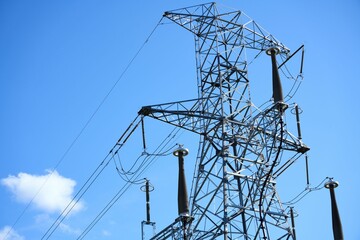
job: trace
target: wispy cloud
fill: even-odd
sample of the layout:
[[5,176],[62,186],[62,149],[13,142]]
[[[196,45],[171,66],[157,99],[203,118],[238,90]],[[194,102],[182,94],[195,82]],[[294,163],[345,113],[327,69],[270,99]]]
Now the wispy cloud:
[[24,237],[20,235],[14,230],[9,226],[5,226],[4,228],[0,229],[0,239],[5,240],[22,240],[26,239]]
[[102,230],[102,236],[107,237],[111,236],[111,233],[110,232],[106,230]]
[[81,230],[79,229],[74,228],[69,225],[62,223],[61,223],[59,227],[63,232],[73,235],[77,235],[77,236],[81,234]]
[[[32,204],[38,209],[47,213],[62,212],[63,210],[73,198],[73,194],[76,183],[74,180],[62,176],[56,171],[51,172],[49,171],[44,175],[33,175],[26,173],[20,173],[16,176],[11,175],[1,180],[1,184],[7,187],[13,194],[17,201],[26,204],[32,201]],[[72,212],[80,211],[84,205],[80,202],[74,206]]]
[[53,224],[51,223],[57,224],[59,223],[58,229],[63,233],[65,233],[68,235],[70,235],[77,236],[81,234],[81,229],[74,227],[68,224],[62,222],[60,223],[54,218],[49,214],[45,213],[43,214],[39,214],[35,216],[34,221],[35,219],[34,223],[37,227],[42,226],[45,228],[49,227],[49,224]]

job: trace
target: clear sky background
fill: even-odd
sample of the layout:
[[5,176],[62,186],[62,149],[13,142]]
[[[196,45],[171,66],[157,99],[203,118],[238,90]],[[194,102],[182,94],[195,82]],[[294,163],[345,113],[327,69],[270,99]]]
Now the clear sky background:
[[[69,201],[107,154],[142,106],[193,98],[197,98],[195,59],[193,35],[174,24],[159,25],[126,73],[120,78],[127,66],[159,21],[164,11],[205,3],[201,1],[23,1],[11,1],[1,0],[0,5],[0,178],[0,240],[40,239]],[[328,175],[341,183],[336,193],[346,239],[360,239],[358,200],[360,196],[357,184],[359,176],[359,165],[360,71],[360,4],[359,0],[331,1],[229,1],[219,1],[219,6],[226,6],[243,11],[293,51],[305,43],[304,81],[294,100],[302,107],[301,122],[304,142],[312,148],[309,153],[311,186],[315,187]],[[112,161],[50,239],[76,239],[124,184]],[[85,239],[141,239],[140,222],[145,219],[145,195],[140,189],[140,185],[134,185],[127,191],[85,237]],[[160,231],[177,217],[176,195],[177,181],[177,161],[172,155],[157,158],[142,176],[149,178],[155,189],[151,194],[151,216]],[[294,206],[297,212],[296,227],[298,239],[332,239],[330,200],[328,191],[324,189],[310,193]],[[278,180],[280,197],[285,201],[303,190],[306,183],[304,162],[298,162]],[[168,135],[172,128],[148,118],[145,123],[148,148],[149,153]],[[186,159],[186,172],[190,190],[192,171],[197,149],[197,137],[183,132],[173,141],[183,143],[191,152]],[[121,160],[129,167],[143,151],[140,133],[135,133],[129,146],[121,153]],[[118,80],[119,81],[88,124],[90,118]],[[252,96],[264,94],[270,89],[259,89]],[[271,77],[269,67],[262,80]],[[295,123],[293,119],[289,115],[288,122]]]

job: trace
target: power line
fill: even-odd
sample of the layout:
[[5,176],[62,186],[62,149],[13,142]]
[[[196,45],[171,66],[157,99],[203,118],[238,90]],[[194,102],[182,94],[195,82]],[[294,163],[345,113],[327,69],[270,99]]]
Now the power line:
[[[160,25],[163,18],[161,18],[159,22],[158,22],[144,42],[135,54],[122,72],[119,77],[99,104],[86,122],[64,153],[60,158],[55,165],[53,169],[57,170],[60,165],[66,157],[75,144],[91,122],[100,109],[106,101],[124,75],[128,70],[138,56],[157,28]],[[9,229],[3,240],[5,240],[12,230],[24,215],[32,204],[34,200],[38,195],[41,191],[52,175],[54,171],[52,171],[45,180],[33,197],[28,203],[24,209]]]
[[316,187],[311,188],[308,186],[295,197],[292,199],[283,203],[285,205],[286,205],[290,206],[295,204],[302,200],[307,194],[313,191],[317,191],[322,189],[324,188],[324,184],[326,180],[330,179],[331,178],[327,177],[319,183]]
[[[72,210],[103,171],[114,157],[114,156],[118,156],[119,152],[126,142],[139,126],[143,118],[139,119],[139,114],[131,123],[129,126],[121,136],[114,146],[93,172],[87,180],[62,212],[57,218],[46,232],[41,239],[49,239],[55,231],[65,219]],[[154,159],[160,156],[164,156],[164,149],[168,146],[171,141],[175,141],[174,137],[179,133],[180,129],[175,128],[160,144],[155,150],[153,154],[148,154],[136,169],[136,170],[131,173],[129,178],[129,171],[122,174],[120,174],[125,183],[125,184],[90,224],[79,237],[85,236],[105,214],[120,198],[127,190],[131,184],[137,184],[139,180],[140,175],[150,166]],[[133,169],[136,163],[130,168]]]
[[[111,157],[109,158],[115,149],[119,150],[124,144],[124,142],[120,141],[123,139],[121,138],[120,138],[115,145],[109,152],[107,155],[100,163],[83,185],[73,198],[68,204],[49,228],[42,237],[41,239],[49,239],[54,232],[63,221],[91,186],[107,166],[112,158]],[[125,132],[125,134],[138,118],[138,115],[127,129]],[[129,138],[129,136],[134,132],[132,129],[124,141]],[[135,128],[139,125],[135,124],[134,128]],[[123,134],[122,136],[127,136]]]
[[41,239],[49,239],[54,232],[72,210],[86,192],[99,176],[106,167],[108,165],[109,161],[105,162],[106,158],[107,159],[109,155],[109,153],[105,158],[98,166],[93,172],[81,188],[60,214],[50,227],[45,233]]
[[[158,154],[164,152],[164,149],[170,144],[175,141],[174,137],[179,133],[181,129],[175,127],[171,132],[159,145],[155,150],[153,154],[148,154],[140,165],[136,170],[129,178],[126,174],[120,174],[125,176],[121,178],[126,182],[121,188],[115,195],[98,214],[93,220],[78,237],[77,240],[80,240],[84,238],[100,220],[111,208],[125,193],[129,189],[131,185],[140,183],[140,178],[143,173],[152,165],[159,156],[163,156],[162,154]],[[118,151],[115,152],[118,154]]]

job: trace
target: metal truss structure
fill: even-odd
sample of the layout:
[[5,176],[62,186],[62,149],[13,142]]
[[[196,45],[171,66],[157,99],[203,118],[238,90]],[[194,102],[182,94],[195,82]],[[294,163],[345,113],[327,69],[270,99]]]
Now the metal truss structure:
[[[289,132],[284,117],[290,106],[282,97],[280,80],[277,73],[293,55],[289,49],[240,11],[218,13],[215,2],[166,12],[164,16],[195,35],[198,79],[198,98],[194,99],[143,107],[138,113],[198,134],[201,139],[196,164],[196,172],[192,184],[190,199],[190,221],[178,219],[151,239],[182,239],[181,229],[186,229],[188,239],[295,239],[295,233],[292,227],[290,214],[283,207],[276,188],[276,180],[282,173],[309,149],[302,141],[299,132],[297,137]],[[271,56],[274,76],[272,101],[260,109],[254,105],[251,99],[248,74],[250,64],[259,56],[266,53]],[[274,59],[277,53],[278,60]]]

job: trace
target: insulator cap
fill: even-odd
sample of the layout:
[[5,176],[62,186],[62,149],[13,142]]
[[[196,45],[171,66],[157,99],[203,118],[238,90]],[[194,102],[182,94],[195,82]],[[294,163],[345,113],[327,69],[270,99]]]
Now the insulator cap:
[[276,55],[280,53],[280,49],[277,47],[272,47],[266,50],[266,54],[271,56],[271,53],[274,52],[275,54]]
[[189,151],[189,150],[183,147],[183,145],[179,144],[179,147],[173,151],[173,155],[175,156],[179,156],[180,151],[182,154],[182,156],[184,156],[188,155]]
[[333,181],[332,179],[330,180],[324,184],[324,187],[328,189],[332,189],[331,188],[333,189],[339,186],[339,183],[337,181]]

